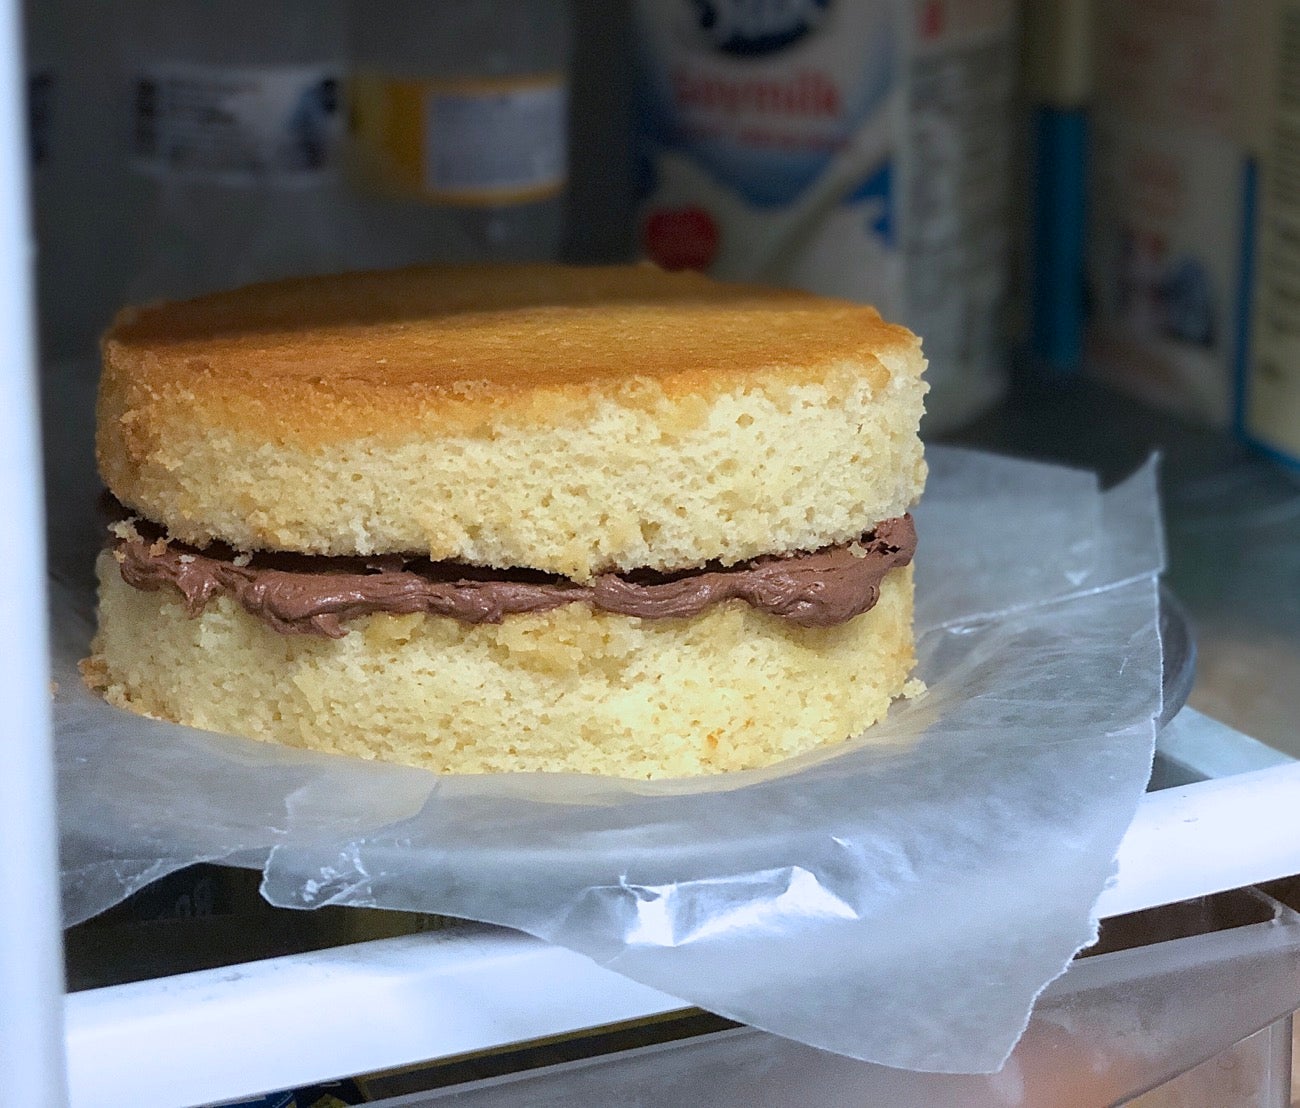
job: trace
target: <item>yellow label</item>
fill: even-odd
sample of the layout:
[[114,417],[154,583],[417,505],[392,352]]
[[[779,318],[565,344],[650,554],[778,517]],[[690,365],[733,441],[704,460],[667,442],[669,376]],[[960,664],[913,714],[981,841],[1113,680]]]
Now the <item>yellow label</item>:
[[544,199],[562,192],[568,176],[568,87],[560,73],[514,78],[408,79],[361,73],[352,79],[351,98],[353,143],[360,170],[370,186],[382,192],[453,205],[508,205]]

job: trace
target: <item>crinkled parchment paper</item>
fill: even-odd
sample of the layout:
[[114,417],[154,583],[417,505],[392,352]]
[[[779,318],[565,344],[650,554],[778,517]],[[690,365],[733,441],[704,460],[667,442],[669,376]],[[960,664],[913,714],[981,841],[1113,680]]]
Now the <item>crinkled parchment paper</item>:
[[1156,582],[1162,554],[1152,465],[1103,495],[1090,474],[956,450],[932,449],[930,487],[916,515],[919,673],[929,692],[899,706],[868,737],[766,770],[683,782],[644,783],[557,774],[442,778],[420,771],[288,750],[145,720],[107,706],[85,691],[73,668],[89,642],[89,589],[54,582],[58,743],[66,916],[70,922],[89,917],[170,870],[203,859],[261,866],[268,900],[301,909],[344,903],[449,914],[509,925],[586,954],[603,965],[712,1011],[815,1046],[891,1066],[960,1073],[995,1070],[1015,1044],[1035,996],[1096,933],[1092,909],[1147,779],[1161,694]]

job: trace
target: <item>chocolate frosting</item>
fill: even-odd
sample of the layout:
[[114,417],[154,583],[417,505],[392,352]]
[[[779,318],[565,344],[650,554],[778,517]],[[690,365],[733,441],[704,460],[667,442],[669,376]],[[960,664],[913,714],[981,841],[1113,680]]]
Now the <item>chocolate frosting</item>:
[[217,546],[201,550],[147,535],[143,522],[116,526],[113,547],[125,583],[148,592],[171,586],[179,591],[191,616],[197,615],[212,598],[226,594],[279,633],[343,637],[344,621],[375,612],[435,614],[470,623],[497,623],[510,614],[545,611],[579,601],[602,611],[649,619],[694,617],[711,605],[734,599],[803,627],[835,626],[871,609],[878,600],[881,580],[889,570],[910,563],[917,539],[910,515],[886,520],[855,542],[807,553],[764,557],[729,567],[714,566],[668,574],[646,571],[598,576],[589,585],[526,570],[499,571],[396,555],[368,559],[261,553],[245,555]]

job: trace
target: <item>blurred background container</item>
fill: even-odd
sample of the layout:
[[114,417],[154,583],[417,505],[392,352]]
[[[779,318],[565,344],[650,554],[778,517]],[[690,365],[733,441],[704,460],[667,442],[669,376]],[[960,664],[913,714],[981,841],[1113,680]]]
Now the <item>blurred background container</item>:
[[1249,132],[1252,152],[1256,155],[1259,219],[1254,222],[1243,302],[1252,330],[1251,341],[1244,345],[1240,383],[1236,396],[1236,422],[1250,443],[1292,464],[1300,464],[1300,4],[1278,0],[1254,38],[1248,64],[1257,71],[1264,90]]
[[1106,378],[1193,418],[1226,427],[1232,411],[1234,381],[1249,322],[1246,297],[1259,125],[1269,100],[1263,61],[1276,45],[1264,34],[1267,0],[1099,0],[1096,15],[1096,66],[1093,123],[1094,148],[1087,290],[1094,313],[1094,360]]
[[118,119],[118,149],[129,161],[134,187],[144,191],[147,214],[139,229],[141,252],[136,272],[128,275],[125,296],[135,302],[196,295],[261,279],[331,271],[351,264],[354,231],[354,204],[342,180],[343,90],[349,55],[344,0],[169,0],[161,4],[134,2],[122,8],[121,57],[127,60],[125,118]]
[[381,199],[372,216],[374,265],[424,261],[539,260],[557,257],[561,245],[569,158],[570,16],[567,0],[463,0],[453,3],[424,0],[368,0],[353,5],[353,70],[350,85],[354,171],[361,191]]

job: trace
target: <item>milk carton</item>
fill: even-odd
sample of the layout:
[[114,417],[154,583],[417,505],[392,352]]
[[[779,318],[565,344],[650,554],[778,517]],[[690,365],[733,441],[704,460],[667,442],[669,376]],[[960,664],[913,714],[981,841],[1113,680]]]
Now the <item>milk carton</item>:
[[873,304],[923,335],[930,364],[929,430],[966,420],[997,395],[1004,374],[1000,315],[1007,284],[1015,26],[1012,0],[638,0],[635,11],[638,45],[639,245],[646,256],[668,268],[701,268],[721,277],[790,285]]

